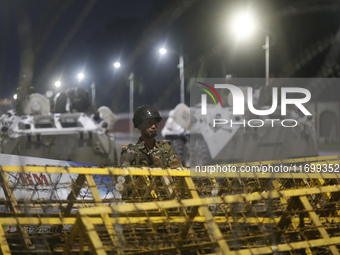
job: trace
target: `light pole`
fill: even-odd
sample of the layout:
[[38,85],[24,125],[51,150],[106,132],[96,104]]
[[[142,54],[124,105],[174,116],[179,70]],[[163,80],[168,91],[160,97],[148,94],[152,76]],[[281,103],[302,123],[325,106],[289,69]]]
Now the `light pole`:
[[[134,73],[132,72],[131,71],[128,77],[129,83],[129,115],[131,119],[133,118],[134,104]],[[129,132],[131,137],[133,134],[133,130],[134,128],[133,123],[131,120],[129,123]],[[112,65],[116,68],[114,69],[117,69],[121,67],[121,63],[117,61]]]
[[[133,115],[134,99],[133,95],[134,93],[134,74],[135,73],[131,72],[128,78],[129,79],[130,87],[129,104],[129,115],[131,119]],[[133,123],[131,120],[129,123],[130,130],[130,134],[132,137],[133,131]]]
[[[134,103],[134,74],[132,71],[129,75],[128,79],[129,81],[129,115],[131,119],[133,117]],[[131,137],[133,134],[133,130],[134,128],[133,123],[131,120],[129,123],[129,132]],[[117,61],[112,65],[117,69],[121,67],[121,63]]]
[[[234,20],[233,27],[234,30],[240,38],[244,37],[248,37],[250,34],[254,32],[255,28],[255,22],[251,15],[248,13],[244,13],[240,15]],[[270,51],[269,35],[270,34],[266,33],[265,38],[265,43],[262,47],[265,51],[265,81],[267,87],[269,84],[269,49]]]
[[[179,53],[179,64],[177,66],[179,69],[180,87],[180,101],[181,103],[185,103],[185,99],[184,84],[184,62],[183,51],[181,47],[181,51]],[[161,48],[159,51],[160,54],[163,55],[167,53],[167,50],[165,48]]]
[[96,85],[94,81],[93,80],[90,86],[91,88],[91,103],[94,107],[95,106],[95,102],[96,90]]
[[269,84],[269,47],[270,49],[269,40],[269,36],[267,33],[265,36],[265,45],[262,46],[265,51],[265,65],[266,71],[265,69],[266,75],[266,86],[270,85]]
[[178,64],[180,79],[180,97],[181,103],[185,103],[184,85],[184,58],[182,52],[182,48],[179,57],[179,66]]

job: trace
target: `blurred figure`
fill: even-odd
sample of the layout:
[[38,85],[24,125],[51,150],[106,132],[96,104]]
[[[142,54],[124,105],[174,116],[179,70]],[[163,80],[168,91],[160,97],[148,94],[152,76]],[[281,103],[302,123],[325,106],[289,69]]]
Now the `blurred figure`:
[[94,115],[93,113],[91,117],[97,124],[101,122],[102,121],[102,117],[101,119],[99,111],[95,111]]
[[70,100],[70,111],[73,112],[84,112],[88,111],[91,105],[90,97],[89,93],[85,88],[84,84],[80,83],[76,89],[72,88],[72,89],[68,91],[68,96]]
[[28,87],[30,88],[24,87],[18,87],[16,90],[17,97],[16,102],[16,114],[19,116],[23,115],[23,104],[25,100],[29,97],[29,95],[34,93],[35,91],[34,87],[32,86]]
[[67,103],[67,98],[68,100],[67,93],[65,92],[60,92],[55,96],[54,101],[54,112],[57,113],[66,113],[67,111],[66,107]]

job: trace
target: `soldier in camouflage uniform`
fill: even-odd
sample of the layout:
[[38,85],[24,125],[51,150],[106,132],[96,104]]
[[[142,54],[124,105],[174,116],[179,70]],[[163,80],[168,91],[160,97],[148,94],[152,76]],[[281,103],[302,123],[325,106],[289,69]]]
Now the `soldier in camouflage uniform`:
[[128,144],[123,147],[121,152],[120,161],[121,166],[139,166],[162,167],[170,167],[172,168],[183,167],[180,161],[174,153],[170,145],[171,143],[165,140],[158,142],[154,138],[157,134],[157,127],[162,118],[159,113],[154,107],[147,105],[143,105],[136,110],[133,117],[134,126],[140,130],[141,136],[136,144]]

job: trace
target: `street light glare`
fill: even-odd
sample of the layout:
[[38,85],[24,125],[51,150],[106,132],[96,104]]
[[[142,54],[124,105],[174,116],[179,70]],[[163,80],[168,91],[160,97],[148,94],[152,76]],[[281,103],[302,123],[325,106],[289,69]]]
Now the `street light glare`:
[[56,87],[60,87],[61,86],[61,82],[60,81],[56,81],[55,84]]
[[249,35],[253,32],[255,27],[254,25],[254,21],[251,15],[247,13],[244,13],[236,18],[234,22],[233,27],[235,31],[239,36],[244,37]]
[[78,75],[78,79],[81,80],[84,78],[84,74],[83,73],[79,73]]
[[159,51],[161,55],[162,54],[163,55],[167,53],[167,50],[165,48],[161,48]]
[[16,100],[17,98],[17,94],[14,94],[13,98]]
[[114,65],[115,68],[119,68],[121,66],[120,62],[115,62]]

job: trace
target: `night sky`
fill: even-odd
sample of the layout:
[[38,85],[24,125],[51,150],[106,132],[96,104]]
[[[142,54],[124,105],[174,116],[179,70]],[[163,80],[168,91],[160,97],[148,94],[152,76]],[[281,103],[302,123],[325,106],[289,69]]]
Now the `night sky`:
[[[84,84],[88,86],[95,81],[97,90],[97,105],[107,105],[116,113],[127,112],[129,104],[128,74],[132,71],[135,75],[135,106],[143,104],[151,104],[161,109],[172,109],[179,103],[179,88],[178,53],[182,47],[185,59],[186,104],[189,104],[189,77],[224,77],[228,74],[232,74],[236,77],[265,77],[265,55],[262,47],[266,30],[271,32],[271,41],[275,42],[270,49],[270,75],[274,77],[339,77],[340,33],[337,35],[340,25],[340,2],[323,0],[295,1],[286,0],[268,1],[186,0],[126,0],[122,1],[106,0],[89,1],[81,0],[0,0],[0,6],[0,98],[12,98],[16,88],[21,85],[35,86],[36,90],[41,93],[54,88],[54,82],[60,79],[63,89],[78,86],[77,74],[83,71],[85,75]],[[254,13],[259,29],[253,36],[240,42],[231,31],[230,24],[233,16],[241,10],[248,10]],[[169,53],[161,57],[157,50],[163,46],[168,49]],[[115,70],[112,64],[119,60],[123,67]]]

